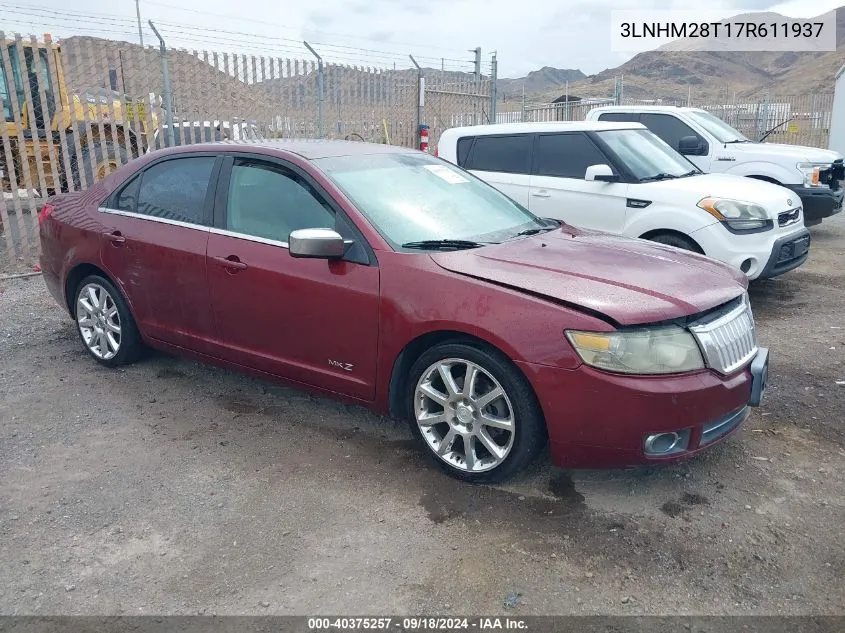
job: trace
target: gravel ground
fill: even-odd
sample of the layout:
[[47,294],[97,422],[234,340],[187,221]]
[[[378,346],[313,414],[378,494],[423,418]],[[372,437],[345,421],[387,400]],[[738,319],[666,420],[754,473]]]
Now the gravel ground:
[[446,477],[425,458],[402,425],[353,407],[161,354],[122,370],[103,369],[86,356],[66,315],[52,302],[39,277],[0,282],[0,614],[437,614],[842,614],[845,609],[845,434],[845,365],[845,216],[816,227],[810,262],[782,278],[753,285],[752,298],[762,341],[772,349],[771,386],[764,404],[730,440],[697,460],[671,467],[620,471],[557,471],[544,460],[507,486],[469,486]]

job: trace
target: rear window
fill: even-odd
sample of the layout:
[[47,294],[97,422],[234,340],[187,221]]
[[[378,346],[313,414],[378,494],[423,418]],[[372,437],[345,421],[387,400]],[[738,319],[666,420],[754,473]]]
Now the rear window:
[[606,113],[602,113],[599,117],[599,121],[618,122],[639,122],[639,114],[635,113],[615,112],[608,112]]
[[463,137],[458,140],[457,145],[457,164],[462,167],[466,167],[467,158],[473,142],[476,137]]
[[532,136],[527,134],[520,135],[500,136],[481,136],[477,137],[465,165],[466,169],[481,171],[510,173],[515,174],[528,174],[530,170],[530,156],[532,140]]

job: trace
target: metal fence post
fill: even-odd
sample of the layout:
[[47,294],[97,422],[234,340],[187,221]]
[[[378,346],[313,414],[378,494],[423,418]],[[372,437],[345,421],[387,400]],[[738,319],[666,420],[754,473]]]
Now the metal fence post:
[[490,105],[490,115],[489,122],[495,124],[497,121],[497,52],[492,52],[491,69]]
[[324,67],[322,58],[307,42],[303,42],[307,49],[316,57],[318,66],[317,71],[317,91],[318,127],[319,138],[324,138],[324,115],[323,111],[324,101]]
[[417,140],[419,144],[420,128],[424,120],[424,95],[425,89],[424,78],[422,69],[411,54],[409,57],[417,70],[417,105],[416,130]]
[[167,137],[168,147],[174,146],[174,128],[172,102],[172,89],[170,79],[167,48],[164,40],[157,30],[153,23],[150,19],[148,22],[150,26],[160,43],[160,53],[162,69],[163,86],[164,94],[164,105],[167,127]]

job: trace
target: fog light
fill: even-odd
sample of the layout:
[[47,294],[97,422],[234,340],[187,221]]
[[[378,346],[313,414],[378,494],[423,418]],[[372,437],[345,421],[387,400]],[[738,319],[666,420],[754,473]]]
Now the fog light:
[[743,273],[747,273],[750,269],[752,264],[752,259],[748,258],[741,263],[740,268]]
[[689,429],[683,431],[658,433],[646,436],[644,443],[644,451],[646,455],[653,456],[662,456],[669,455],[685,451],[688,446],[690,433]]

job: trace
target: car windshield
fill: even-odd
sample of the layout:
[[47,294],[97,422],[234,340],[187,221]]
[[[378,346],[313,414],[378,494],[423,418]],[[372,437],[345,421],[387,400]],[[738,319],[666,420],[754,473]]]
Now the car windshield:
[[610,149],[638,180],[651,180],[680,177],[699,173],[698,169],[688,160],[650,131],[643,129],[622,129],[597,132],[599,138],[605,142]]
[[403,244],[434,240],[465,240],[467,245],[455,244],[455,248],[470,247],[472,242],[489,243],[511,238],[528,229],[548,229],[550,225],[492,187],[457,167],[425,153],[397,152],[324,158],[313,161],[355,204],[380,233],[394,248],[401,249]]
[[689,114],[694,120],[716,138],[720,143],[746,142],[750,142],[748,138],[723,120],[708,112],[700,111],[690,111]]

